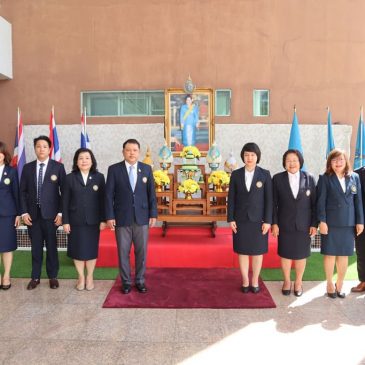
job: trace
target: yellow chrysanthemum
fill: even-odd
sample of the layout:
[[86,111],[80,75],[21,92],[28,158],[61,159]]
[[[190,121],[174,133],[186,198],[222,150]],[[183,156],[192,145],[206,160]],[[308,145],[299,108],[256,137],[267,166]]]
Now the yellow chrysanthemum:
[[170,184],[170,179],[166,173],[164,171],[160,170],[157,170],[153,172],[154,180],[156,185],[166,185]]

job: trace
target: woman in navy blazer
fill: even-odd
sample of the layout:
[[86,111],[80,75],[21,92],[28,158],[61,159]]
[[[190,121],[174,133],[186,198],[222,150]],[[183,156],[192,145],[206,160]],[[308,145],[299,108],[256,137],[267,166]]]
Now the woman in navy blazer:
[[[333,299],[337,297],[344,298],[346,294],[342,292],[343,281],[348,267],[348,256],[352,256],[354,252],[354,241],[355,235],[361,234],[364,228],[364,217],[362,205],[361,186],[358,174],[352,172],[349,160],[345,152],[338,149],[332,150],[327,159],[326,172],[320,176],[317,189],[317,216],[320,223],[319,227],[321,235],[321,252],[324,256],[324,266],[327,282],[327,296]],[[332,280],[335,264],[337,271],[337,281],[334,286]]]
[[[100,231],[106,227],[104,209],[105,179],[103,174],[97,172],[97,164],[94,155],[90,149],[84,148],[80,148],[75,152],[72,172],[66,176],[66,182],[62,196],[63,216],[63,226],[64,230],[68,235],[68,256],[74,259],[74,263],[79,276],[76,288],[78,290],[91,290],[94,288],[93,275],[98,254]],[[86,269],[86,281],[85,278],[85,267]]]
[[11,156],[3,142],[0,142],[0,259],[2,257],[4,268],[4,273],[2,279],[0,274],[0,288],[7,290],[11,288],[10,273],[13,257],[13,251],[17,249],[16,228],[20,225],[19,186],[17,170],[9,166],[11,160]]
[[302,279],[306,264],[306,258],[310,256],[310,251],[311,237],[316,234],[318,225],[316,219],[315,206],[316,208],[316,184],[313,176],[304,171],[299,170],[303,167],[304,161],[302,154],[298,150],[290,149],[283,154],[283,166],[286,171],[274,175],[273,180],[273,198],[274,202],[272,232],[273,236],[278,238],[278,253],[281,258],[281,265],[284,277],[284,281],[282,291],[282,295],[290,295],[291,291],[291,281],[290,276],[292,261],[294,261],[296,276],[294,284],[294,295],[299,297],[303,294]]
[[[272,219],[272,186],[270,172],[257,166],[260,160],[261,152],[258,146],[254,143],[248,143],[243,146],[241,153],[241,157],[245,166],[233,172],[230,181],[228,198],[227,221],[229,222],[233,232],[233,249],[238,255],[241,274],[243,283],[241,289],[243,293],[247,293],[251,290],[254,294],[260,291],[258,280],[262,265],[263,254],[268,251],[268,233]],[[249,261],[250,255],[252,258],[252,276],[251,287],[249,281]]]

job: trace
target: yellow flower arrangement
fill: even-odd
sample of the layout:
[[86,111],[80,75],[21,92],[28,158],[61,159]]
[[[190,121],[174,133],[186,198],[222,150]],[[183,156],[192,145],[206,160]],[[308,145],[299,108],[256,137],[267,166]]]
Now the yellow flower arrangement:
[[160,186],[162,185],[166,185],[170,184],[170,179],[166,173],[164,171],[160,170],[155,170],[153,173],[154,180],[156,185]]
[[218,170],[211,173],[208,179],[208,183],[211,184],[216,185],[220,185],[224,186],[229,184],[230,180],[230,178],[226,172],[222,170]]
[[196,157],[198,160],[201,156],[201,154],[198,148],[194,146],[187,146],[183,148],[183,149],[180,153],[180,157],[184,157],[185,158],[189,156],[193,155],[195,159]]
[[181,184],[180,184],[178,188],[179,192],[194,194],[196,192],[200,190],[199,184],[194,180],[192,179],[187,179]]

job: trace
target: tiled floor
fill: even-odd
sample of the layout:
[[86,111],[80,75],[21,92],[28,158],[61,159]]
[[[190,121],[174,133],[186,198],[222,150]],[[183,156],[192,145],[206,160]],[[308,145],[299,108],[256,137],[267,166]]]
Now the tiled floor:
[[[289,364],[294,365],[307,364],[365,364],[365,296],[350,294],[343,300],[324,297],[325,284],[321,282],[305,282],[305,294],[300,298],[281,296],[281,282],[265,282],[277,305],[276,309],[245,310],[197,309],[186,310],[156,309],[101,309],[102,303],[112,285],[113,281],[97,281],[93,292],[79,292],[74,290],[74,280],[61,280],[59,290],[49,290],[46,279],[33,291],[26,291],[27,279],[13,279],[10,291],[0,291],[0,364],[139,364],[143,365],[154,364]],[[346,282],[344,289],[348,292],[355,282]]]

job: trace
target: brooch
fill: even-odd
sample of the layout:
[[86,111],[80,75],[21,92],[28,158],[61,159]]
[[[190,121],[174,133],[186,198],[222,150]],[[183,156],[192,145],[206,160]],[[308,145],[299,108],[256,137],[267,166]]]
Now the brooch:
[[264,184],[260,181],[257,181],[256,186],[257,188],[261,188],[263,185]]
[[98,186],[97,185],[93,185],[93,189],[94,191],[98,191]]
[[9,185],[11,181],[9,178],[5,178],[4,180],[4,184]]
[[56,175],[52,175],[51,178],[52,181],[57,181],[57,176]]
[[143,177],[142,180],[144,183],[147,183],[147,177]]

